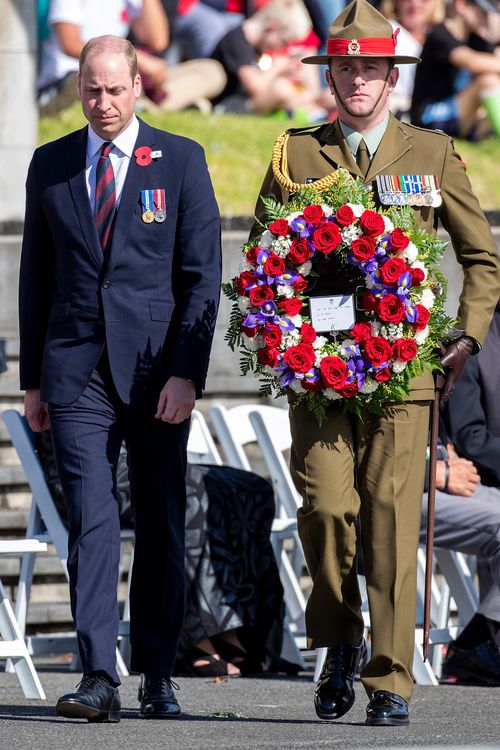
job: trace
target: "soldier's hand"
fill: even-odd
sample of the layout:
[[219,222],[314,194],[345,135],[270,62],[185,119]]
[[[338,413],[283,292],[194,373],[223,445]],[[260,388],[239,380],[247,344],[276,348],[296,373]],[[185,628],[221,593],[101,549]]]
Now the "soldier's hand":
[[473,350],[474,344],[473,340],[467,336],[463,336],[442,349],[440,360],[442,365],[445,370],[445,378],[441,396],[441,408],[446,404],[456,383],[463,373],[467,361]]

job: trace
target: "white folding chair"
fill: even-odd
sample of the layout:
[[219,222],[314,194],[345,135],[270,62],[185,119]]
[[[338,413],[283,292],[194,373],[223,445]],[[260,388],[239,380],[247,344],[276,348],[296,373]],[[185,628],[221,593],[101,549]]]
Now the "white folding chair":
[[191,463],[204,463],[222,465],[222,459],[216,446],[204,417],[202,413],[196,409],[192,411],[190,431],[187,445],[188,461]]
[[[61,520],[46,481],[39,459],[34,447],[34,437],[25,417],[15,410],[7,410],[2,413],[2,417],[31,489],[32,497],[26,534],[27,538],[52,543],[65,573],[68,579],[67,561],[68,532]],[[15,615],[21,634],[25,637],[27,612],[34,570],[35,556],[33,552],[27,551],[22,556],[18,591],[15,608]],[[76,635],[69,636],[31,636],[26,639],[29,654],[61,653],[77,652]],[[117,648],[117,670],[123,676],[128,676],[129,672]],[[127,531],[122,534],[122,539],[131,538],[132,532]],[[119,635],[126,635],[128,623],[125,623]],[[7,663],[7,671],[13,671],[12,663]]]
[[[46,697],[21,631],[10,602],[7,597],[1,579],[0,581],[0,647],[0,659],[6,659],[10,660],[17,675],[25,697],[45,700]],[[0,540],[0,554],[15,555],[15,556],[28,553],[34,555],[47,549],[46,544],[34,539],[24,539],[20,540]]]

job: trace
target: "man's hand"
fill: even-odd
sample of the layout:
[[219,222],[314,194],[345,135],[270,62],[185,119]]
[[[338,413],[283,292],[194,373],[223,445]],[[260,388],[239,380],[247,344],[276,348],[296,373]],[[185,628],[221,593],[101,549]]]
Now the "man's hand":
[[47,403],[40,400],[40,390],[36,389],[32,389],[25,392],[24,403],[24,413],[33,432],[42,432],[50,427],[50,420],[48,412],[48,407]]
[[194,407],[195,403],[195,386],[193,382],[180,377],[172,376],[167,381],[160,394],[155,418],[171,424],[178,424],[189,418]]
[[452,444],[447,444],[448,460],[448,481],[445,487],[445,461],[437,461],[437,469],[436,482],[438,487],[450,494],[465,496],[471,496],[475,490],[480,480],[479,475],[474,463],[457,455]]
[[456,382],[461,377],[467,361],[473,350],[474,344],[472,339],[467,336],[462,336],[447,347],[443,349],[440,360],[441,364],[445,370],[445,379],[443,389],[441,395],[441,408],[446,404],[454,388]]

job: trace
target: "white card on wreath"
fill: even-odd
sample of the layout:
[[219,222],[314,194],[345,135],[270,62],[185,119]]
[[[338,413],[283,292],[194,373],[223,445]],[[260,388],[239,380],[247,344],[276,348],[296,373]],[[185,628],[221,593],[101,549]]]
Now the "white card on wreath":
[[309,298],[311,324],[318,333],[330,333],[337,331],[350,330],[355,324],[355,314],[354,295],[349,295],[340,295],[313,297]]

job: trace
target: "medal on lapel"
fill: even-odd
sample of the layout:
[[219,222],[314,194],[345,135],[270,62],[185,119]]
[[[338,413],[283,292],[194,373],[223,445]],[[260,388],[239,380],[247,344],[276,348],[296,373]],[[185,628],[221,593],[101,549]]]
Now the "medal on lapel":
[[154,189],[154,201],[156,209],[154,216],[154,220],[158,223],[163,223],[166,218],[165,189]]
[[378,175],[376,178],[380,202],[384,205],[394,205],[427,206],[438,207],[442,202],[441,194],[438,177],[433,175],[412,174],[414,175]]
[[148,224],[153,222],[155,218],[155,215],[152,209],[154,205],[153,198],[153,190],[141,190],[142,218],[143,222]]

